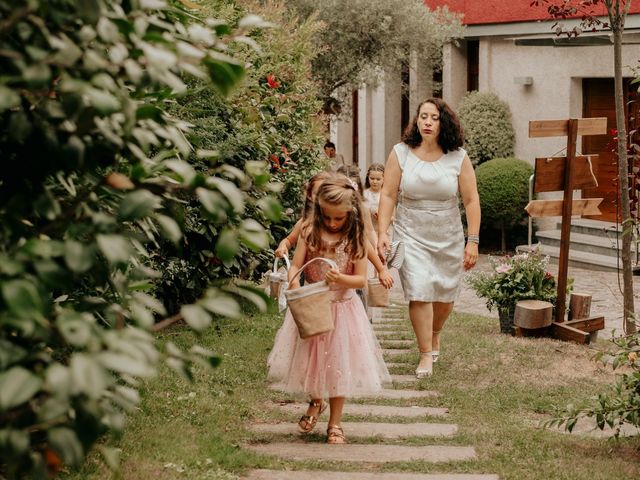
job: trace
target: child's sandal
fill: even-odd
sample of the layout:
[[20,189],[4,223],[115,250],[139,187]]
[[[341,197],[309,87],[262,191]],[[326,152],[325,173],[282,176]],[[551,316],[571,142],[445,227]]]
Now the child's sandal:
[[298,426],[301,433],[308,433],[312,432],[316,425],[319,417],[324,411],[329,404],[321,399],[319,403],[313,400],[309,402],[309,406],[319,408],[317,415],[303,415],[298,422]]
[[327,431],[327,444],[346,444],[347,442],[344,432],[341,426],[333,425],[329,425]]

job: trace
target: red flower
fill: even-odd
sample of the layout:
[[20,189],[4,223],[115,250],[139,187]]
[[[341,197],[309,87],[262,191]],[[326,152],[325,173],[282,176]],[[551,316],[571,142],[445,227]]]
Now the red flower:
[[267,77],[267,83],[270,88],[278,88],[280,87],[280,83],[276,81],[275,77],[271,74],[268,74]]

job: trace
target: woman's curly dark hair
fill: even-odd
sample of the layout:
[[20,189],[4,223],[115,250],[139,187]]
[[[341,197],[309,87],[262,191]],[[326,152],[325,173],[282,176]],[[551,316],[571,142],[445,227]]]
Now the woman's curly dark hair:
[[437,140],[439,145],[445,153],[456,150],[464,145],[464,133],[457,116],[444,100],[432,97],[425,100],[420,103],[417,108],[416,113],[412,120],[407,126],[402,136],[402,141],[412,148],[418,147],[422,142],[422,137],[417,126],[417,120],[421,107],[426,103],[431,103],[437,107],[440,117],[440,132]]

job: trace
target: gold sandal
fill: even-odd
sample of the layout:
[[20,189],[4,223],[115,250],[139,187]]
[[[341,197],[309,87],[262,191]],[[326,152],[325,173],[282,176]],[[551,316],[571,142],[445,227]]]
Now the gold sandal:
[[316,425],[319,417],[326,409],[329,404],[321,399],[318,404],[318,401],[311,400],[309,403],[309,407],[314,407],[319,408],[317,415],[308,415],[306,414],[301,417],[298,423],[299,431],[306,434],[312,432]]
[[327,429],[327,444],[346,444],[347,442],[344,432],[341,426],[335,425],[329,425]]

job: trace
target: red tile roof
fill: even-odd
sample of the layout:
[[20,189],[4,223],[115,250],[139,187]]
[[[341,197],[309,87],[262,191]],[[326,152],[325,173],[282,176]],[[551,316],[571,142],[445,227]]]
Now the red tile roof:
[[[534,7],[530,6],[532,0],[425,0],[424,3],[432,9],[441,6],[448,6],[449,10],[464,14],[463,21],[464,25],[472,25],[529,21],[544,20],[551,20],[544,6]],[[631,13],[640,13],[640,2],[633,2],[631,6]],[[596,12],[601,15],[606,15],[606,11],[604,5],[598,5]]]

